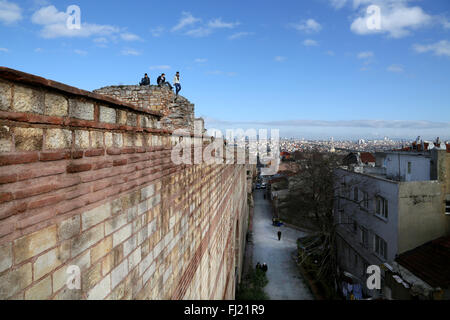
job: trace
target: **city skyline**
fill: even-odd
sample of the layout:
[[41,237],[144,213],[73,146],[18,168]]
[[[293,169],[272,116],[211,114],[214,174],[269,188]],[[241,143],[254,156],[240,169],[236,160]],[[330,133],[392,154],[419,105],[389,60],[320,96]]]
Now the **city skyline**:
[[[430,2],[406,0],[319,0],[304,2],[284,0],[283,4],[257,1],[217,3],[202,1],[191,3],[159,3],[157,8],[150,2],[137,2],[129,7],[110,2],[26,0],[20,1],[0,0],[0,65],[20,70],[88,90],[93,90],[110,84],[137,84],[144,73],[149,73],[154,84],[159,73],[166,72],[169,82],[176,71],[182,72],[182,95],[196,102],[196,114],[205,118],[207,128],[223,124],[257,123],[264,127],[278,128],[282,136],[300,137],[321,139],[333,136],[337,138],[374,138],[387,136],[402,139],[413,139],[419,135],[429,140],[437,138],[450,139],[450,93],[447,89],[450,85],[450,23],[448,2],[444,0]],[[68,30],[65,25],[67,8],[74,3],[81,9],[81,30]],[[363,23],[368,16],[367,9],[372,4],[381,9],[381,29],[371,30]]]

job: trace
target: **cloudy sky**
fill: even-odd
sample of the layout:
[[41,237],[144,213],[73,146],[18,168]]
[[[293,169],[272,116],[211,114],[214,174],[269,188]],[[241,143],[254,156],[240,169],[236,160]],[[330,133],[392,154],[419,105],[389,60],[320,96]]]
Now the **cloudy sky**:
[[[88,90],[115,84],[137,84],[145,71],[149,73],[153,84],[160,72],[166,72],[170,81],[177,70],[182,74],[183,95],[196,104],[196,115],[205,117],[208,127],[257,127],[279,128],[284,136],[368,138],[390,136],[396,138],[425,137],[450,139],[450,0],[279,0],[213,1],[207,0],[185,1],[97,1],[0,0],[0,65],[35,74]],[[77,5],[81,10],[81,29],[67,28],[67,7]],[[381,19],[375,19],[378,11]]]

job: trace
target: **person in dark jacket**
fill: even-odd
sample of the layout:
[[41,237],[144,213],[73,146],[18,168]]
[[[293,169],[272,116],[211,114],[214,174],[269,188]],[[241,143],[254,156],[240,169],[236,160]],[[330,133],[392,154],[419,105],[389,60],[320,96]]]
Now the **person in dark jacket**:
[[278,231],[278,239],[280,242],[282,233],[281,231]]
[[149,79],[147,72],[144,77],[144,78],[141,79],[140,86],[149,86],[150,84],[150,77]]
[[165,75],[164,73],[162,74],[157,78],[157,82],[158,86],[168,85],[167,86],[171,89],[169,90],[173,90],[173,88],[170,83],[165,80]]
[[256,265],[256,269],[259,270],[257,269],[261,270],[262,267],[259,261]]
[[263,272],[267,272],[268,271],[268,267],[266,263],[263,263],[263,264],[261,268]]

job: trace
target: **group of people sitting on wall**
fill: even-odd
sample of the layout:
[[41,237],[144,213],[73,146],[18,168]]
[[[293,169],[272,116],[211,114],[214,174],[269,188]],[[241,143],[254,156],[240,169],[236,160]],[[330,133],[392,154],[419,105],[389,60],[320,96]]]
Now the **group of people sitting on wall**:
[[[161,87],[165,85],[166,86],[167,86],[172,90],[174,89],[173,88],[171,84],[167,81],[166,80],[165,75],[163,72],[157,79],[157,85]],[[181,90],[180,79],[180,73],[176,72],[173,83],[175,87],[176,91],[176,95],[178,96],[178,94]],[[140,86],[149,86],[150,84],[150,78],[146,72],[145,77],[141,79]]]

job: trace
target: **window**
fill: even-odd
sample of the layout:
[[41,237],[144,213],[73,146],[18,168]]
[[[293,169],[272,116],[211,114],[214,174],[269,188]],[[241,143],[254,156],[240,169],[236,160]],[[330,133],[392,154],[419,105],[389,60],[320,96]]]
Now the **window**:
[[388,217],[388,200],[382,197],[378,196],[376,198],[376,215],[387,219]]
[[356,234],[357,233],[358,225],[356,221],[354,219],[353,222],[353,232]]
[[362,202],[362,207],[366,209],[368,209],[369,205],[369,200],[368,193],[366,192],[362,192],[363,197]]
[[359,191],[357,187],[355,187],[354,190],[354,201],[357,201],[355,202],[359,201]]
[[362,227],[361,228],[361,243],[364,248],[368,248],[368,230],[366,228]]
[[375,235],[374,240],[374,250],[376,253],[376,254],[385,259],[387,259],[387,244],[382,238],[377,235]]
[[446,206],[445,213],[448,215],[450,215],[450,200],[447,200],[446,202]]

